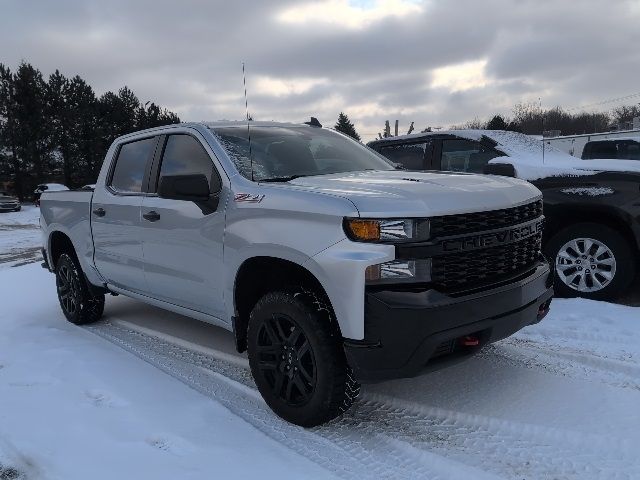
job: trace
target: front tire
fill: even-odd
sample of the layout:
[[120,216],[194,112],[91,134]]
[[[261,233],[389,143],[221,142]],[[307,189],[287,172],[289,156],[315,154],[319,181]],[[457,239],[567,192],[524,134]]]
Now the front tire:
[[59,302],[63,312],[68,321],[77,325],[82,325],[97,321],[103,314],[105,299],[104,294],[91,292],[89,288],[76,258],[64,252],[57,261],[56,266],[56,283]]
[[251,313],[248,328],[248,352],[251,371],[259,391],[270,408],[279,416],[285,420],[303,427],[313,427],[324,423],[344,413],[352,404],[359,392],[360,387],[353,377],[341,345],[342,339],[333,321],[331,310],[312,294],[300,293],[273,292],[267,294],[259,300]]
[[636,272],[636,259],[628,242],[620,233],[602,224],[590,223],[581,223],[566,227],[551,238],[544,250],[555,268],[555,291],[559,296],[568,297],[578,296],[596,300],[604,300],[614,298],[622,294],[634,279]]

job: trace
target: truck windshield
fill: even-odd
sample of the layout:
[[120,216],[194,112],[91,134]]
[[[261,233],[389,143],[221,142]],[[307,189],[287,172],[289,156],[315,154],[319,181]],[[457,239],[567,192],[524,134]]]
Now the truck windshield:
[[247,126],[234,126],[232,127],[215,127],[211,128],[235,164],[236,168],[244,177],[258,181],[286,181],[297,177],[369,170],[394,170],[394,165],[372,150],[357,142],[332,131],[315,127],[297,126],[288,127],[276,126],[258,126],[250,128],[251,148],[250,152]]

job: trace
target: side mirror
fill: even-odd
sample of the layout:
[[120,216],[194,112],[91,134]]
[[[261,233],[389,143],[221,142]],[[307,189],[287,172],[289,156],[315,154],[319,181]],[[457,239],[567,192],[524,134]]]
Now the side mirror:
[[489,163],[484,166],[483,171],[484,174],[497,175],[511,177],[516,178],[516,172],[514,167],[512,164],[502,163]]
[[207,178],[204,174],[194,174],[192,175],[165,175],[160,178],[158,193],[159,197],[167,199],[181,200],[199,202],[205,202],[209,200],[211,195]]

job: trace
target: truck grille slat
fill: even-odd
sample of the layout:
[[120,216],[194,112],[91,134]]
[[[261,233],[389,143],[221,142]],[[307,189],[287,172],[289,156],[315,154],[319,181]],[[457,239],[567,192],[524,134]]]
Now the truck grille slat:
[[[432,281],[439,289],[449,292],[462,291],[487,285],[495,284],[528,271],[539,261],[541,252],[542,234],[537,234],[516,242],[447,255],[439,255],[432,258]],[[541,217],[543,213],[542,199],[522,206],[493,211],[438,217],[431,219],[431,229],[434,239],[448,236],[474,233],[513,226]]]
[[462,289],[469,285],[477,286],[489,283],[496,283],[515,274],[521,273],[532,267],[540,258],[541,235],[536,235],[513,244],[499,246],[453,255],[434,257],[432,261],[432,281],[447,290],[453,290]]
[[431,235],[435,238],[464,234],[511,226],[535,219],[541,216],[543,212],[543,204],[542,199],[538,201],[512,208],[490,211],[451,215],[435,217],[430,220]]

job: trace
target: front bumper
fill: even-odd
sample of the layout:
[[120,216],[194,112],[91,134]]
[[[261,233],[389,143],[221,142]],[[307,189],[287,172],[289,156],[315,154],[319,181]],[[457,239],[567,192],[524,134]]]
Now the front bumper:
[[365,339],[356,341],[345,339],[344,346],[348,361],[358,379],[362,382],[372,382],[394,378],[415,376],[427,367],[436,368],[446,365],[446,360],[460,359],[476,351],[484,345],[508,337],[524,327],[538,322],[546,315],[553,292],[552,283],[553,279],[548,263],[541,261],[529,274],[492,289],[457,297],[447,296],[435,290],[418,291],[367,290],[365,297]]
[[18,202],[14,204],[0,204],[0,212],[10,212],[18,210],[20,210],[21,206]]

